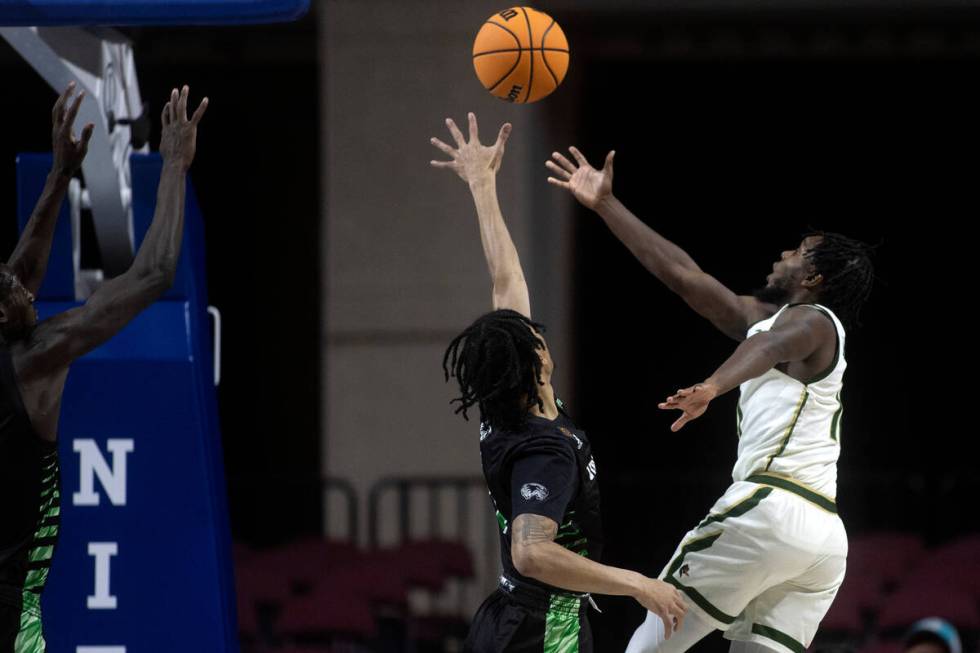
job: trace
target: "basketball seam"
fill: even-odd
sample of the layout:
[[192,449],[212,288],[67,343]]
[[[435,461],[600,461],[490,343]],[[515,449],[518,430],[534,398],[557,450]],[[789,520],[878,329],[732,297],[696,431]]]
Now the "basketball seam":
[[[511,52],[519,52],[523,50],[522,48],[515,48],[511,49],[503,49],[486,51],[471,55],[475,58],[486,55]],[[534,48],[531,50],[542,51],[551,51],[569,54],[569,50],[557,48]]]
[[529,99],[530,93],[533,87],[534,60],[533,55],[533,34],[531,28],[529,17],[525,8],[521,6],[521,9],[524,14],[527,25],[530,49],[531,49],[530,56],[530,67],[528,83],[528,88],[524,103],[527,103]]
[[489,24],[494,25],[510,34],[515,40],[519,49],[523,49],[521,45],[519,37],[515,33],[505,26],[495,22],[491,20],[487,20],[485,24]]
[[510,70],[494,84],[486,89],[492,93],[504,80],[512,74],[519,64],[522,57],[523,49],[521,46],[520,39],[515,33],[505,26],[488,19],[487,24],[494,25],[510,34],[514,38],[518,48],[517,47],[518,56]]
[[[541,54],[543,62],[548,71],[554,79],[556,87],[560,85],[560,82],[550,66],[544,53],[546,49],[544,46],[548,34],[557,22],[552,18],[552,22],[545,31],[542,37],[542,43]],[[568,53],[568,50],[558,50],[564,52]]]
[[521,59],[523,55],[523,51],[519,50],[519,54],[512,67],[506,72],[504,76],[491,86],[486,89],[492,93],[496,88],[498,86],[510,76],[520,63]]

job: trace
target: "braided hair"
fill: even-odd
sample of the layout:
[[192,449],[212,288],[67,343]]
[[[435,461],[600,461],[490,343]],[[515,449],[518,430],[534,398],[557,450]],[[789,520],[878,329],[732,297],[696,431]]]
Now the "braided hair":
[[823,276],[823,282],[820,288],[820,300],[835,312],[846,328],[860,325],[859,316],[860,310],[870,295],[875,277],[871,257],[874,252],[874,248],[862,242],[837,233],[814,231],[805,236],[820,236],[820,242],[807,253],[807,258],[817,273]]
[[446,379],[456,377],[462,394],[450,403],[460,403],[454,412],[468,419],[467,410],[476,404],[479,408],[481,422],[486,422],[495,428],[517,430],[523,426],[529,410],[535,403],[543,411],[544,407],[536,387],[543,384],[541,378],[542,362],[537,350],[545,348],[543,340],[536,334],[544,332],[544,326],[513,310],[501,309],[483,315],[461,333],[449,345],[442,360]]

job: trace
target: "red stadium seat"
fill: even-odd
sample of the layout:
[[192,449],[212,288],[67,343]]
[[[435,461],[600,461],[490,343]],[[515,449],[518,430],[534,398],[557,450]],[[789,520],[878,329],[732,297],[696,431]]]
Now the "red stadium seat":
[[980,533],[973,533],[973,534],[962,536],[937,549],[935,553],[937,557],[941,557],[945,559],[970,560],[975,561],[980,560]]
[[474,564],[469,550],[463,543],[445,540],[436,540],[417,540],[404,544],[401,549],[413,551],[413,555],[426,556],[438,561],[441,568],[448,577],[460,579],[471,579],[474,575]]
[[903,653],[904,647],[900,640],[875,640],[861,648],[860,653]]
[[845,592],[843,586],[820,624],[821,631],[831,631],[837,633],[858,634],[864,632],[864,623],[860,599],[858,595]]
[[295,589],[310,587],[324,570],[342,567],[350,564],[359,559],[362,554],[353,543],[328,540],[318,537],[305,537],[288,543],[276,548],[258,553],[250,560],[249,565],[272,571],[284,578],[287,585]]
[[902,587],[929,588],[949,588],[964,592],[980,601],[980,558],[964,558],[959,552],[940,549],[928,556],[909,574],[902,581]]
[[243,600],[252,604],[259,603],[282,604],[290,595],[290,590],[288,582],[284,576],[275,570],[256,565],[236,568],[236,589],[240,600]]
[[433,555],[431,551],[410,545],[403,545],[396,548],[376,550],[372,555],[372,560],[378,565],[390,570],[392,574],[396,575],[403,579],[406,585],[411,588],[417,588],[437,592],[443,589],[450,575],[445,571],[443,561]]
[[408,588],[400,570],[392,564],[389,557],[383,556],[379,558],[371,556],[361,561],[342,567],[324,570],[315,581],[315,592],[328,591],[342,595],[347,594],[365,599],[373,603],[381,603],[390,605],[403,606],[407,604]]
[[849,550],[847,562],[848,574],[855,574],[868,580],[875,579],[882,585],[893,586],[917,564],[924,554],[924,545],[921,537],[913,534],[888,532],[877,532],[851,537],[849,541]]
[[376,634],[376,623],[367,600],[356,596],[328,590],[318,590],[308,595],[294,598],[287,602],[277,624],[277,630],[283,634],[292,637],[319,637],[352,636],[360,638],[370,638]]
[[901,589],[887,598],[879,614],[877,626],[881,632],[903,631],[921,618],[939,615],[961,629],[973,630],[980,629],[980,612],[973,597],[963,591],[940,585],[904,585]]

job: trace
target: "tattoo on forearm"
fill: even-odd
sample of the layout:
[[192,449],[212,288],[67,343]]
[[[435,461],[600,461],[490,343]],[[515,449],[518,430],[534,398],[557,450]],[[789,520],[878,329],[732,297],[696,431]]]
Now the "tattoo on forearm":
[[524,545],[547,541],[553,541],[557,534],[558,524],[549,518],[530,514],[523,514],[518,516],[514,523],[514,530],[517,534],[519,543]]

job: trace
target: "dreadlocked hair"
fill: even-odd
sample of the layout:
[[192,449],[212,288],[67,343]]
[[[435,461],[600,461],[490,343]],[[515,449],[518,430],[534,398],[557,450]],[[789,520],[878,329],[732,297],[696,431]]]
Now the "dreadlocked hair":
[[807,258],[819,274],[824,277],[820,292],[820,300],[835,312],[846,328],[860,326],[859,316],[860,310],[870,295],[875,277],[871,256],[874,252],[874,247],[862,242],[837,233],[814,231],[805,236],[817,236],[821,239],[817,245],[809,251]]
[[537,389],[542,383],[541,378],[542,362],[537,350],[545,348],[543,341],[535,332],[544,333],[544,326],[513,310],[501,309],[483,315],[454,339],[448,346],[443,359],[443,369],[447,378],[456,377],[462,394],[450,403],[460,403],[455,411],[468,420],[467,410],[476,404],[479,408],[481,422],[486,422],[495,428],[517,430],[523,425],[530,409],[535,403],[543,412],[544,406]]

